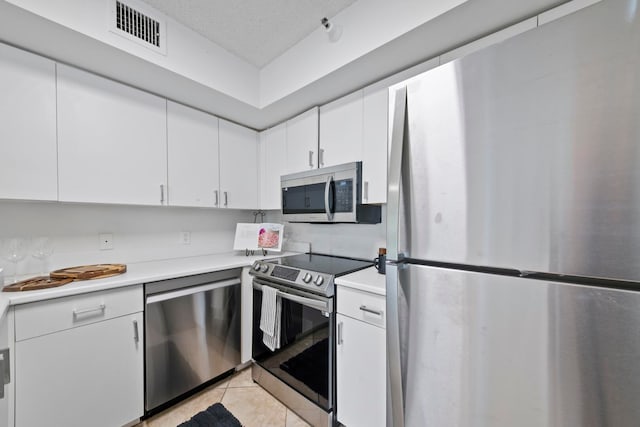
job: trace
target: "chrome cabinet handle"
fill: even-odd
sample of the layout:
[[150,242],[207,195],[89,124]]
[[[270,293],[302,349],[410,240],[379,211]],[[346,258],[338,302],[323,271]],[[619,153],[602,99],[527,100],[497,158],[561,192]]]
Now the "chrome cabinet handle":
[[139,337],[138,324],[137,320],[133,320],[134,338],[134,340],[137,344],[139,341]]
[[324,149],[319,149],[319,164],[320,166],[324,166]]
[[103,314],[107,306],[103,303],[96,307],[78,310],[74,309],[73,311],[73,315],[74,319],[81,315],[89,313],[96,311],[102,312]]
[[358,308],[362,311],[380,316],[384,315],[382,310],[376,310],[369,308],[364,305],[362,305]]
[[339,322],[337,326],[337,343],[338,345],[342,345],[343,343],[343,322]]
[[312,169],[314,167],[313,160],[313,156],[314,152],[313,150],[309,150],[309,165]]
[[163,204],[164,204],[164,184],[161,184],[160,187],[160,203]]
[[4,386],[10,383],[10,369],[9,350],[10,349],[6,348],[0,351],[0,356],[3,356],[0,360],[0,399],[4,399],[5,393]]
[[369,183],[368,181],[364,181],[364,197],[362,197],[368,201],[369,197]]
[[218,190],[214,190],[215,198],[214,206],[218,207],[217,206],[219,205],[219,197]]
[[227,207],[228,205],[228,193],[226,190],[224,193],[224,206]]

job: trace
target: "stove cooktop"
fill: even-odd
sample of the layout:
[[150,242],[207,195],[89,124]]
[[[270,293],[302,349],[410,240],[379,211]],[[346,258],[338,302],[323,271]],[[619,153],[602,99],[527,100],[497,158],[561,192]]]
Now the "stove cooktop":
[[251,274],[264,280],[270,281],[327,296],[334,296],[334,279],[341,276],[372,266],[373,262],[357,260],[344,257],[308,253],[255,262],[252,267]]

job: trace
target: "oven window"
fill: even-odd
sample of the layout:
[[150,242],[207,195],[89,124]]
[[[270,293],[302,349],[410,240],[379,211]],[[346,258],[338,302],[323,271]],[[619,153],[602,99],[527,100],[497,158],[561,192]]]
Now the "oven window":
[[282,209],[284,214],[325,213],[325,207],[324,195],[325,191],[325,183],[316,183],[307,185],[283,188],[282,191]]
[[330,395],[334,394],[331,371],[332,363],[333,345],[329,338],[332,334],[331,317],[325,317],[320,310],[308,307],[282,298],[281,341],[281,348],[272,353],[262,342],[262,332],[260,328],[260,316],[262,300],[262,291],[253,290],[253,359],[261,366],[275,376],[314,402],[327,411],[332,409]]

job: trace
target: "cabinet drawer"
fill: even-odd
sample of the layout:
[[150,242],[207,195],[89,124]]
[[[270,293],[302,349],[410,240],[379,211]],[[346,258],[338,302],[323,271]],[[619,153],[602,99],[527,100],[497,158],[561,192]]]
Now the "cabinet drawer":
[[19,341],[59,331],[93,323],[137,312],[143,311],[143,297],[142,284],[129,287],[97,292],[20,305],[15,308],[16,341]]
[[384,296],[363,292],[339,286],[337,288],[337,312],[373,325],[379,326],[384,328],[386,320],[386,300]]

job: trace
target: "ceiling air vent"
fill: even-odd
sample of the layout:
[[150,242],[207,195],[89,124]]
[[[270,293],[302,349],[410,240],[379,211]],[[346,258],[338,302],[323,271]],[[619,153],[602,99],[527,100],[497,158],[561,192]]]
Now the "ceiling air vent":
[[154,14],[147,11],[142,5],[138,5],[130,0],[126,3],[116,0],[112,0],[112,21],[111,30],[116,33],[161,53],[166,54],[164,27],[164,21],[159,17],[154,16]]

